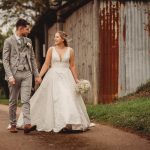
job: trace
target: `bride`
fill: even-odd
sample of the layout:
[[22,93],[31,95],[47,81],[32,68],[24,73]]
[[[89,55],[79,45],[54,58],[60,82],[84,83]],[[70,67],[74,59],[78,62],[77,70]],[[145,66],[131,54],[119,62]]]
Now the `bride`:
[[[40,72],[41,79],[46,72],[46,74],[40,86],[35,93],[31,98],[30,102],[31,106],[30,110],[31,112],[31,123],[37,126],[37,131],[45,131],[47,132],[51,131],[55,132],[59,132],[64,129],[85,131],[90,125],[90,121],[87,113],[86,108],[81,95],[76,93],[75,88],[76,83],[79,81],[77,75],[75,66],[74,55],[74,50],[68,46],[67,39],[66,41],[67,35],[64,31],[59,31],[55,34],[54,41],[56,45],[48,49],[45,61]],[[18,120],[17,125],[19,127],[23,125],[22,113],[21,113]]]

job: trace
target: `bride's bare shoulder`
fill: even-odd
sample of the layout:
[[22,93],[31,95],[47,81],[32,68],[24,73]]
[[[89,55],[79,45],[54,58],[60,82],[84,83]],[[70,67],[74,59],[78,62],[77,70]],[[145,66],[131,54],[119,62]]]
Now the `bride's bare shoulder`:
[[54,48],[54,46],[51,46],[47,49],[50,50],[52,51]]
[[52,53],[52,52],[54,48],[54,46],[52,46],[48,48],[48,52],[51,53]]
[[67,47],[69,48],[71,53],[75,52],[73,51],[75,50],[71,47]]

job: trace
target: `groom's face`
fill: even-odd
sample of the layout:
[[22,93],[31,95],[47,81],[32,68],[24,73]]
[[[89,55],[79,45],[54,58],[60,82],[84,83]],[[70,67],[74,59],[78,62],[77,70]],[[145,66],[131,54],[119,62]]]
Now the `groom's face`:
[[26,27],[22,26],[19,28],[19,31],[21,35],[25,37],[28,36],[29,32],[30,34],[30,26],[28,24]]

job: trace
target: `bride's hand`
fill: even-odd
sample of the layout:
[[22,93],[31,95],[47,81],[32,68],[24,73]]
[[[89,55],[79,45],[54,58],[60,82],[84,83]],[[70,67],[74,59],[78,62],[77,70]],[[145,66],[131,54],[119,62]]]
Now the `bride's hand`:
[[81,81],[77,79],[75,80],[76,84],[80,82]]
[[35,82],[36,84],[40,84],[42,81],[41,77],[40,76],[35,78]]

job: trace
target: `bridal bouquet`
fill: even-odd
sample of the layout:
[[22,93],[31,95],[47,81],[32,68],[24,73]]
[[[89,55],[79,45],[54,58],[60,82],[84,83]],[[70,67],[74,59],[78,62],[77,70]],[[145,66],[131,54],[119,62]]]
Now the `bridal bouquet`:
[[84,94],[82,93],[87,93],[91,87],[90,82],[88,80],[84,80],[83,79],[79,80],[79,81],[76,85],[75,89],[77,93]]

